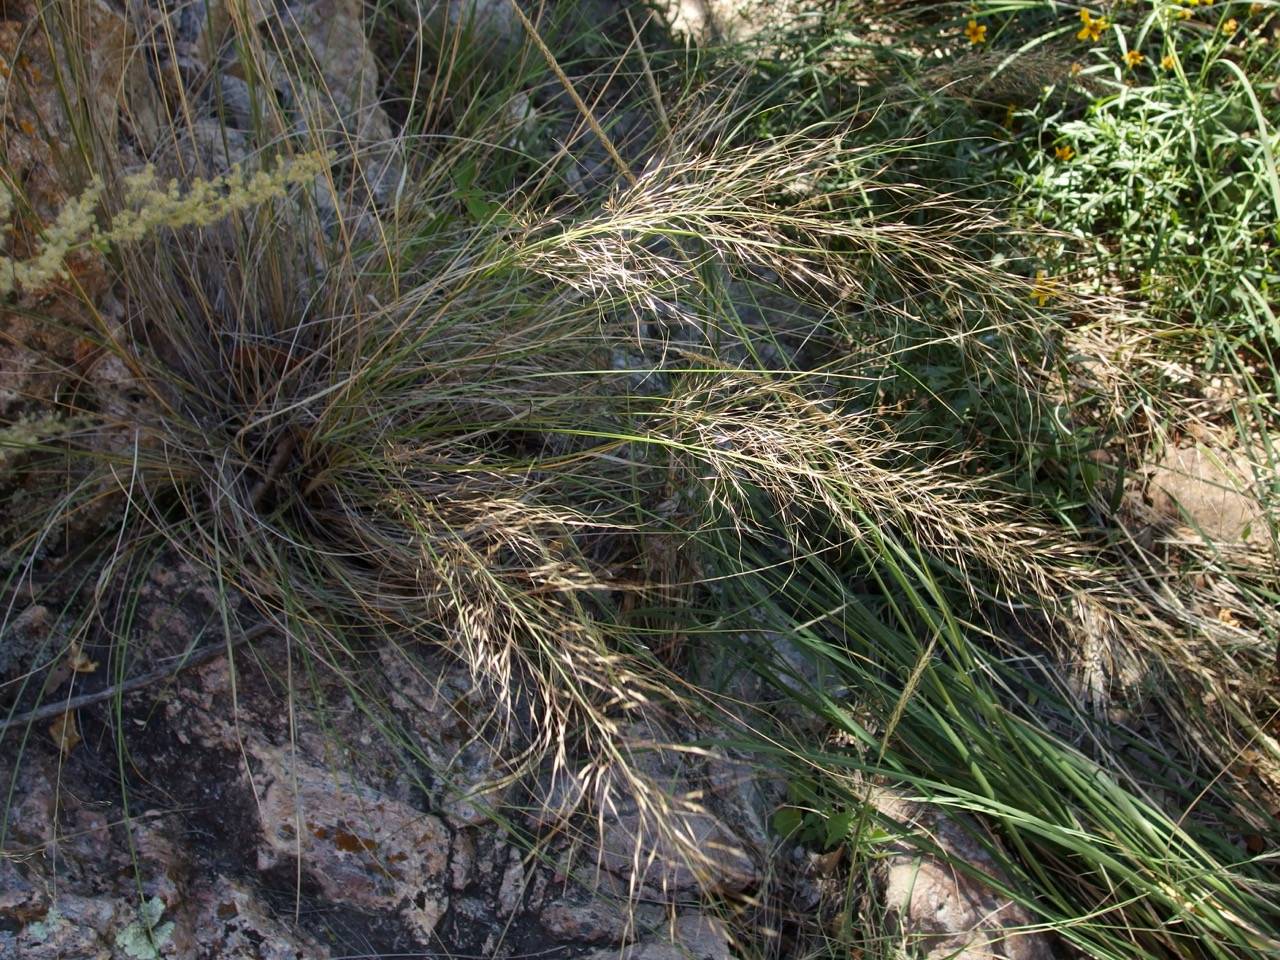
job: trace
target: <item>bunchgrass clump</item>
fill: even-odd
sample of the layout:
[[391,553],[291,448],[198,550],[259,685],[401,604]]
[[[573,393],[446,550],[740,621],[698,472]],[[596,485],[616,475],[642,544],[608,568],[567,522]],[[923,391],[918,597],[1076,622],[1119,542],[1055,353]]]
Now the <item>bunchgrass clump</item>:
[[[124,373],[60,394],[53,411],[75,430],[42,430],[3,478],[41,508],[5,517],[4,629],[13,619],[18,588],[49,567],[66,622],[104,634],[120,677],[147,658],[130,598],[103,585],[136,582],[160,556],[179,555],[217,588],[210,633],[232,644],[255,621],[286,637],[300,676],[335,674],[409,764],[422,758],[409,732],[392,728],[368,668],[392,658],[416,670],[421,647],[452,650],[492,698],[502,779],[566,780],[597,817],[623,797],[698,870],[706,861],[668,814],[674,802],[634,759],[628,728],[663,712],[713,719],[708,738],[731,742],[805,786],[775,820],[780,841],[849,850],[851,893],[897,829],[873,812],[871,792],[890,788],[984,825],[1003,891],[1080,952],[1094,957],[1264,957],[1276,949],[1278,887],[1266,858],[1238,846],[1275,828],[1274,812],[1248,793],[1255,775],[1229,767],[1247,749],[1262,750],[1275,695],[1263,682],[1275,584],[1247,563],[1220,562],[1256,629],[1248,634],[1213,614],[1110,523],[1125,474],[1095,457],[1120,421],[1101,388],[1077,406],[1082,370],[1120,394],[1148,386],[1106,352],[1072,355],[1089,325],[1122,303],[1074,283],[1049,257],[1062,235],[1015,230],[988,199],[926,182],[940,146],[867,133],[903,108],[901,77],[872,117],[813,97],[788,120],[772,99],[821,80],[830,57],[780,75],[767,60],[668,94],[659,81],[684,55],[636,49],[617,64],[637,71],[628,109],[654,115],[650,134],[616,142],[550,44],[509,68],[510,89],[494,91],[445,71],[419,87],[405,57],[389,72],[404,98],[385,142],[368,144],[334,105],[298,94],[300,117],[275,106],[246,140],[287,160],[249,178],[199,171],[160,191],[149,173],[103,177],[48,233],[43,260],[11,266],[14,286],[54,280],[74,239],[97,240],[125,300],[115,320],[86,302],[86,337]],[[749,648],[754,669],[815,721],[811,742],[764,711],[746,714],[688,679],[744,638],[784,637],[821,663],[830,684],[788,677],[765,639]],[[786,956],[895,948],[850,895],[836,929],[788,916],[785,939],[753,935],[754,903],[736,905],[743,954]],[[549,139],[507,109],[521,82],[575,91],[549,125],[603,153],[611,173],[596,184],[531,151]],[[307,52],[255,33],[242,36],[246,69],[305,62]],[[14,718],[41,699],[31,674],[0,689]],[[1131,664],[1144,665],[1145,699],[1120,681]],[[1123,723],[1119,710],[1152,704],[1150,721]],[[1170,733],[1208,695],[1230,716],[1204,710]],[[507,117],[488,140],[471,125]]]

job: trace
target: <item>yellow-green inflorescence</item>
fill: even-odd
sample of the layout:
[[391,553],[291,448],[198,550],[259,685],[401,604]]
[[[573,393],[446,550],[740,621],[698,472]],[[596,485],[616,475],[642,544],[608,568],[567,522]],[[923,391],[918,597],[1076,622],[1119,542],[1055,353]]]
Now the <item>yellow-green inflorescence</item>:
[[[44,229],[41,248],[35,256],[19,261],[0,254],[0,296],[18,289],[33,291],[66,275],[66,257],[77,248],[90,247],[104,251],[113,246],[135,242],[157,228],[207,227],[232,213],[281,196],[291,186],[309,181],[330,167],[334,158],[326,152],[303,153],[270,171],[258,170],[249,174],[237,165],[221,177],[192,180],[184,189],[175,179],[163,184],[151,165],[123,178],[122,210],[115,214],[106,230],[100,226],[94,214],[104,189],[100,180],[95,177],[79,195],[67,201],[52,223]],[[13,194],[0,182],[0,222],[7,233],[14,206]]]

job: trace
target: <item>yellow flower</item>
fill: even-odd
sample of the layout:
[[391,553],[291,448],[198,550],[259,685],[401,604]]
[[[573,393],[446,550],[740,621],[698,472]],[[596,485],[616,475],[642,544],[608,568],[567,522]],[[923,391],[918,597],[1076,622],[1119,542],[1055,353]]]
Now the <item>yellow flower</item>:
[[1190,10],[1184,9],[1178,10],[1178,15],[1179,19],[1184,20],[1190,19],[1192,15]]
[[976,20],[970,19],[964,31],[965,35],[973,46],[985,43],[987,26],[978,24]]
[[1161,60],[1161,66],[1164,70],[1169,71],[1173,70],[1175,66],[1175,59],[1172,54],[1165,54]]
[[1044,270],[1037,270],[1034,283],[1030,294],[1031,298],[1037,301],[1038,306],[1043,307],[1057,294],[1057,285],[1055,281],[1048,277]]
[[1081,9],[1079,13],[1083,28],[1077,33],[1077,40],[1097,42],[1101,39],[1101,34],[1109,27],[1109,22],[1104,18],[1094,18],[1086,9]]
[[1239,26],[1238,22],[1235,18],[1231,18],[1223,23],[1222,28],[1223,32],[1228,36],[1232,35],[1237,31]]
[[1083,71],[1083,66],[1078,62],[1072,62],[1070,69],[1070,75],[1073,77],[1078,77]]
[[1055,155],[1058,160],[1065,162],[1070,161],[1075,155],[1074,149],[1069,145],[1060,145],[1055,148]]
[[1125,53],[1125,59],[1127,67],[1131,69],[1143,63],[1146,57],[1140,52],[1135,50],[1131,50]]

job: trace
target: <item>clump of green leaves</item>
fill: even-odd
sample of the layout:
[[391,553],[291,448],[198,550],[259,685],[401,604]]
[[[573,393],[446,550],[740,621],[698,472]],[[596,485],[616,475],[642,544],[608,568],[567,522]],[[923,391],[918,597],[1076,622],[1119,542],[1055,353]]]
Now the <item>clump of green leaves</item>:
[[1155,315],[1197,327],[1217,338],[1237,336],[1280,345],[1280,329],[1272,312],[1280,271],[1280,188],[1276,172],[1276,132],[1280,125],[1280,103],[1270,93],[1280,55],[1272,41],[1277,22],[1274,9],[1262,4],[1182,5],[1160,2],[1142,12],[1123,6],[1109,12],[1115,23],[1081,52],[1079,67],[1068,81],[1048,88],[1038,103],[1017,118],[1031,132],[1011,158],[1028,212],[1042,224],[1069,233],[1075,241],[1051,248],[1056,268],[1079,286],[1099,290],[1123,289],[1140,299]]
[[796,777],[788,781],[787,803],[776,810],[772,818],[772,827],[782,837],[821,851],[831,850],[845,840],[858,813],[858,806],[850,805],[848,796],[832,791],[824,782],[810,778]]
[[119,931],[115,939],[115,946],[131,958],[138,960],[159,960],[161,950],[171,938],[175,926],[173,921],[160,922],[166,907],[160,898],[153,897],[140,904],[137,919]]

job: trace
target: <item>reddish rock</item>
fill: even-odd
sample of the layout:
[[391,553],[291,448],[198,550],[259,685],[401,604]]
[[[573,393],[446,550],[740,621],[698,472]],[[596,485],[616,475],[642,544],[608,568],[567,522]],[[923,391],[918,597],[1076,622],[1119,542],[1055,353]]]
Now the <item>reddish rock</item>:
[[258,807],[263,835],[257,858],[260,871],[296,861],[331,901],[371,911],[396,909],[426,944],[448,905],[450,836],[442,821],[377,791],[349,781],[340,771],[319,767],[292,755],[288,748],[252,746],[259,766],[254,778],[260,800]]

